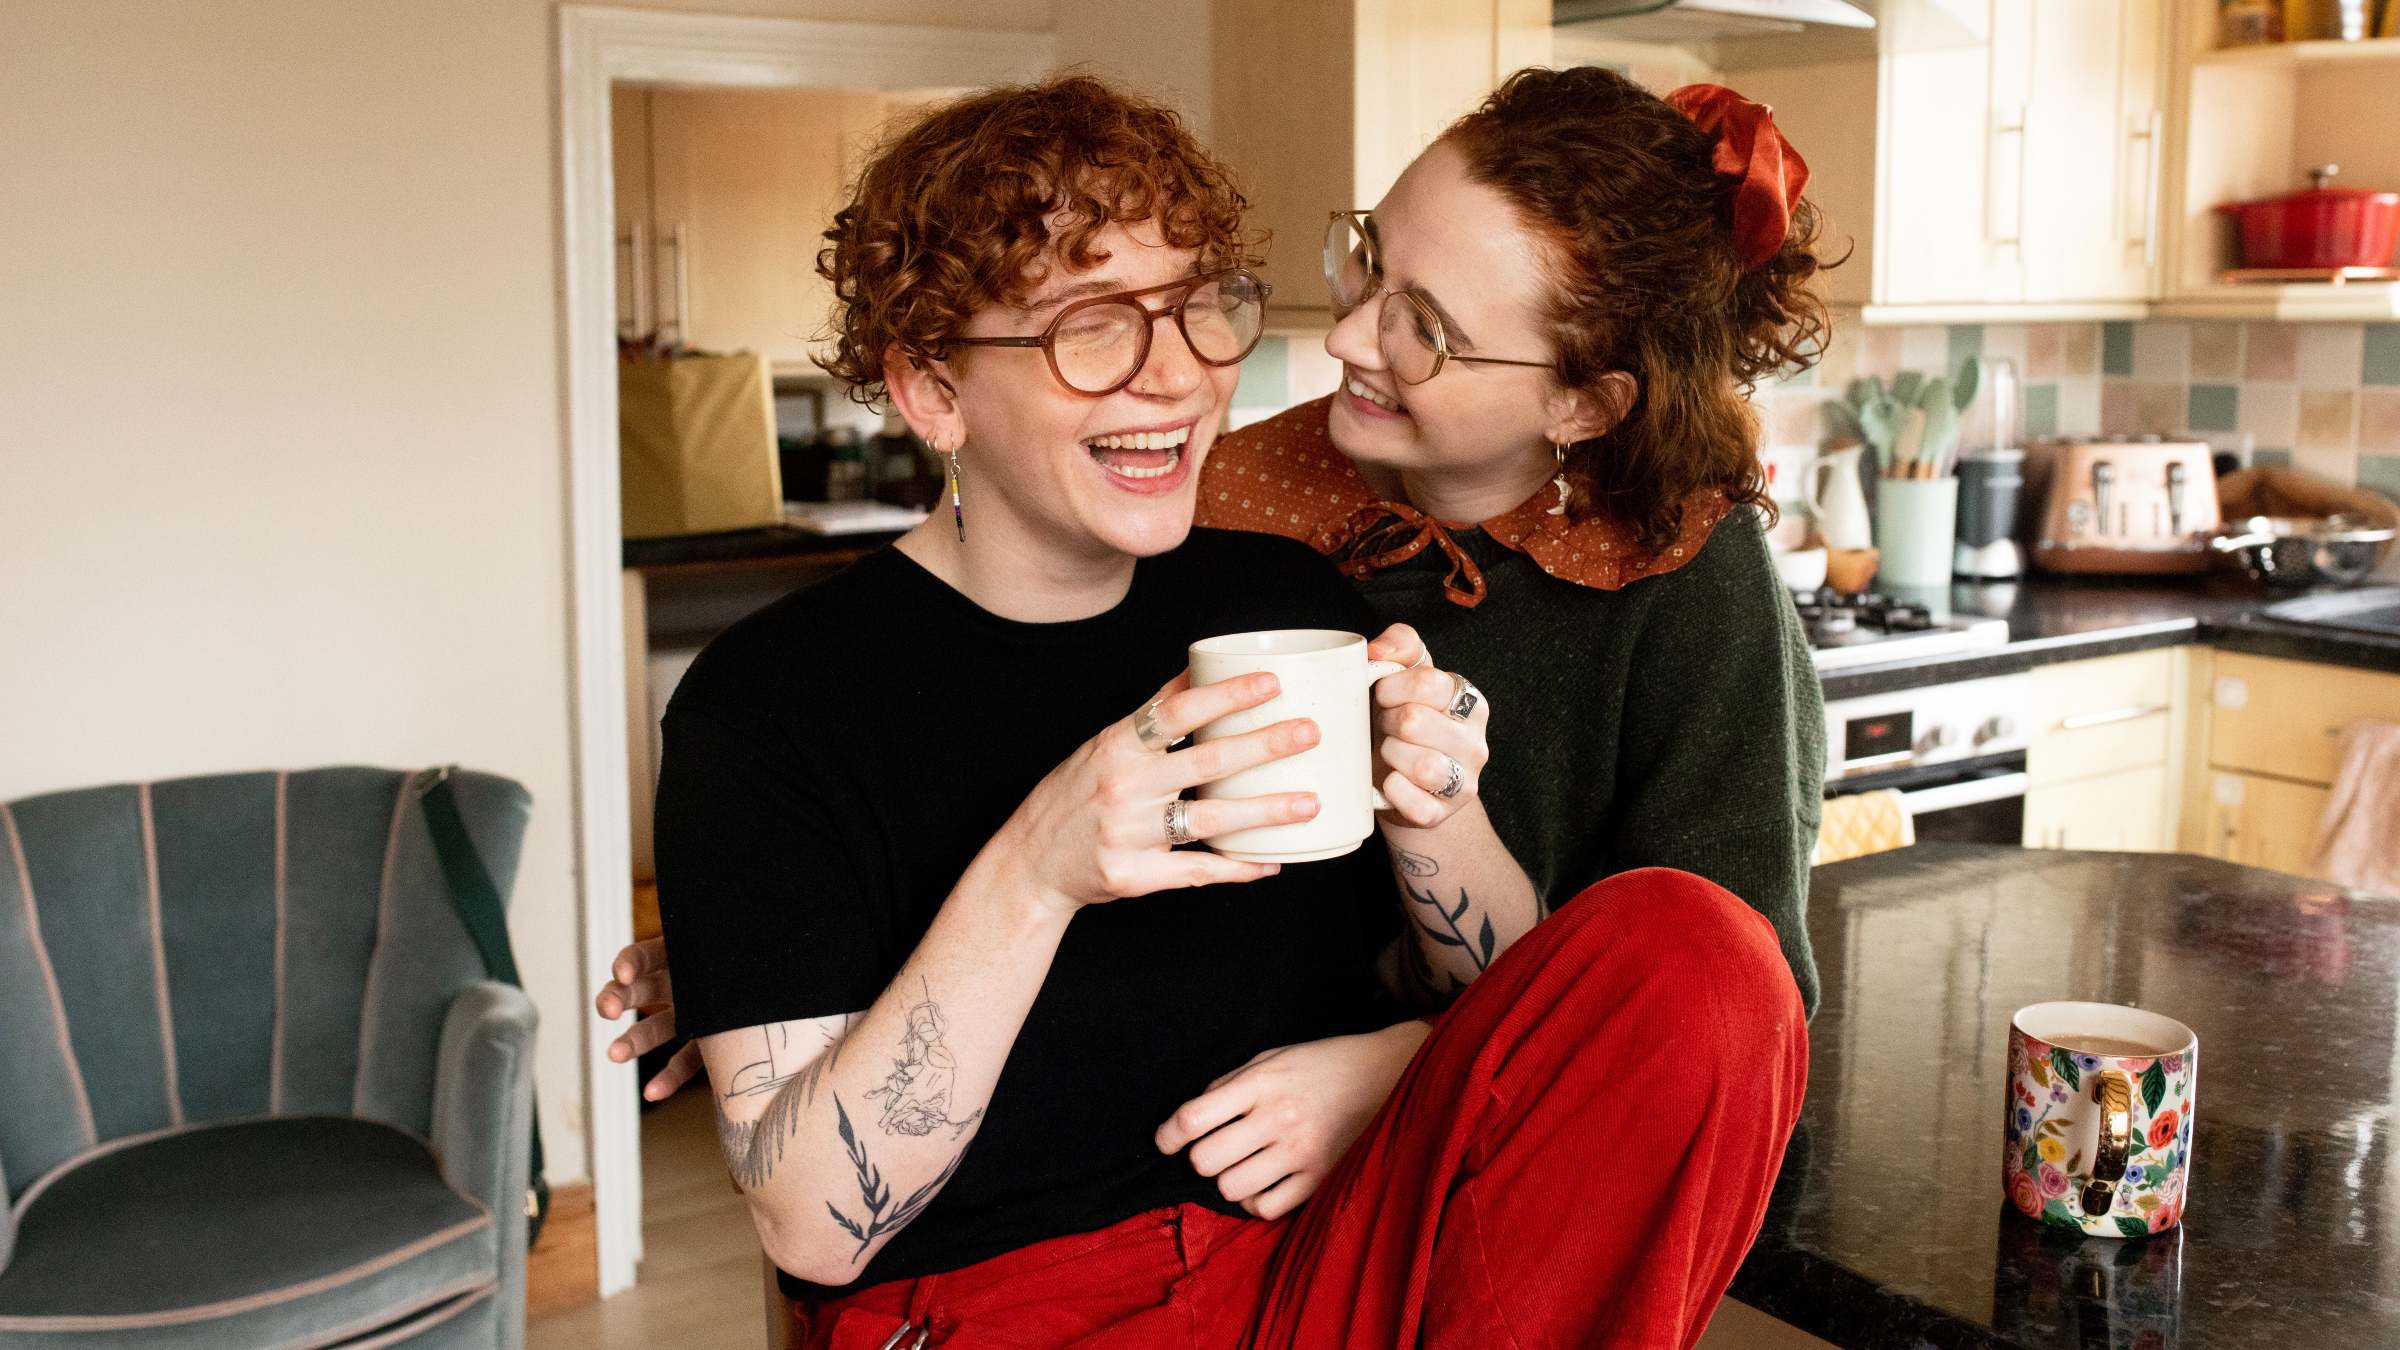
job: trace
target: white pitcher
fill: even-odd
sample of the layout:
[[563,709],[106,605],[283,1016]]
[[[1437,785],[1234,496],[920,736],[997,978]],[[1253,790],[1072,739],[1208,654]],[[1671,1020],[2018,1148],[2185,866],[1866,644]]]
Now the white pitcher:
[[1801,475],[1804,495],[1829,548],[1837,550],[1862,550],[1872,546],[1872,523],[1863,488],[1861,461],[1866,447],[1862,444],[1826,450],[1804,468]]

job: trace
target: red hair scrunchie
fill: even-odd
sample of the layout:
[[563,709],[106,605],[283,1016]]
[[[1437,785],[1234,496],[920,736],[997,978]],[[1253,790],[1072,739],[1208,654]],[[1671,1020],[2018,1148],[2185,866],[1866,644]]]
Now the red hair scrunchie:
[[1808,181],[1809,168],[1776,126],[1770,108],[1717,84],[1693,84],[1672,91],[1664,99],[1716,140],[1712,164],[1719,177],[1737,180],[1733,210],[1733,234],[1736,251],[1745,270],[1755,269],[1774,257],[1787,237],[1790,216]]

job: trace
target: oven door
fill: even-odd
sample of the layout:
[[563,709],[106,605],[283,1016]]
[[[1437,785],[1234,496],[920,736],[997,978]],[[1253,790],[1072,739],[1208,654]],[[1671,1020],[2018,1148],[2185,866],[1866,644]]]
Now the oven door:
[[2024,753],[2018,752],[1919,768],[1846,778],[1828,785],[1828,798],[1887,788],[1898,789],[1910,811],[1916,840],[2021,845],[2023,840],[2025,795],[2029,784]]

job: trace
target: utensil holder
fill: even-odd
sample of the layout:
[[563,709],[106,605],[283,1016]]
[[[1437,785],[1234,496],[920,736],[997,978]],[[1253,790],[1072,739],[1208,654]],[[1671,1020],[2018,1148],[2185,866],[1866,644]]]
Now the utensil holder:
[[1875,536],[1881,555],[1880,582],[1886,586],[1947,586],[1951,580],[1956,539],[1958,481],[1954,476],[1934,479],[1886,479],[1879,482],[1874,509]]

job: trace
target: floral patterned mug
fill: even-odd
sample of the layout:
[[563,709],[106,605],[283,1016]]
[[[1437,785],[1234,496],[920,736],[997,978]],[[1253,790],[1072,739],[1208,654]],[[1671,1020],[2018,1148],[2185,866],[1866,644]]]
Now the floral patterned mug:
[[2011,1020],[2003,1166],[2004,1192],[2019,1211],[2042,1222],[2104,1237],[2139,1237],[2168,1230],[2178,1224],[2185,1205],[2192,1147],[2198,1040],[2190,1028],[2170,1018],[2135,1008],[2091,1002],[2049,1002],[2021,1008]]

